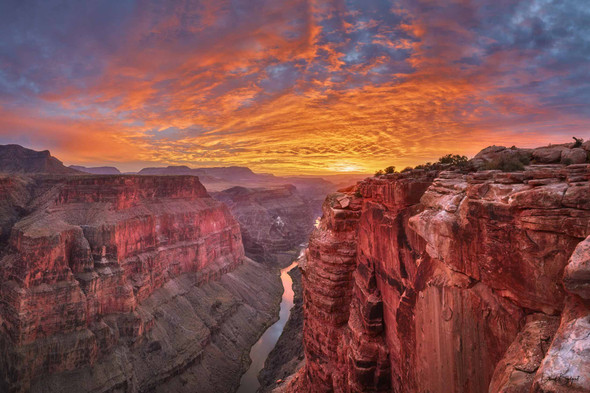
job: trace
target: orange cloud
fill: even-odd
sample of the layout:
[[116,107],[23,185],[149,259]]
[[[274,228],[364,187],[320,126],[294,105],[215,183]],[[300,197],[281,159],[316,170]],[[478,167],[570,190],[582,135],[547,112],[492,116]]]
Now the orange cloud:
[[[10,94],[0,96],[0,140],[28,142],[38,148],[48,147],[66,163],[95,164],[107,162],[131,171],[145,164],[244,165],[261,172],[319,174],[342,170],[370,172],[391,164],[401,167],[433,160],[449,152],[472,155],[489,144],[530,145],[561,141],[588,128],[590,120],[573,104],[555,105],[559,98],[549,89],[572,75],[568,67],[558,67],[547,46],[517,40],[528,31],[533,38],[542,35],[519,22],[499,30],[500,23],[485,22],[487,17],[501,18],[468,2],[451,2],[446,7],[431,1],[404,2],[392,9],[388,2],[366,1],[352,5],[340,1],[298,0],[276,1],[257,0],[250,3],[177,1],[132,9],[124,27],[105,49],[91,39],[70,49],[83,54],[87,45],[98,58],[97,70],[69,71],[77,77],[70,80],[64,76],[54,85],[38,75],[30,81],[40,91],[27,95],[26,105],[17,104],[16,92],[24,89],[15,76]],[[496,5],[507,8],[502,23],[520,19],[513,16],[531,12],[514,6]]]

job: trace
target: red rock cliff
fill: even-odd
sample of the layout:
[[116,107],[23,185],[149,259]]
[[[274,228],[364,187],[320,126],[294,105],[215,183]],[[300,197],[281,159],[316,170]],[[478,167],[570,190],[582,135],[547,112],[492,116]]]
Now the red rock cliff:
[[330,195],[324,205],[324,217],[311,238],[303,271],[304,301],[304,339],[306,363],[287,390],[298,392],[405,392],[409,393],[556,392],[590,392],[590,237],[590,164],[550,165],[531,165],[521,172],[484,171],[468,173],[457,171],[415,171],[364,180],[353,191]]
[[[106,176],[81,176],[44,183],[42,191],[30,189],[30,199],[26,204],[29,213],[15,223],[0,261],[0,308],[1,342],[0,371],[5,389],[27,391],[29,382],[36,376],[70,370],[93,364],[117,345],[137,343],[154,325],[154,315],[138,309],[139,304],[172,279],[186,273],[196,273],[196,281],[202,283],[233,270],[243,262],[244,255],[239,226],[225,205],[211,198],[196,177]],[[14,195],[19,182],[5,180],[3,193]],[[17,195],[25,193],[23,185]]]
[[312,212],[312,205],[291,185],[262,188],[254,188],[234,187],[221,192],[212,193],[213,198],[224,202],[230,209],[240,224],[246,255],[256,261],[275,262],[279,254],[295,249],[302,243],[306,242],[314,226],[314,222],[317,217]]

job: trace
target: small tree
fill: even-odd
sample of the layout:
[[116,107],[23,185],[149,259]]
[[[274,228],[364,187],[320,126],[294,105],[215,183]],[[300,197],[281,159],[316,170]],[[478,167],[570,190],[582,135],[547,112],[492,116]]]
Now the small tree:
[[581,138],[572,137],[575,141],[574,146],[572,147],[576,148],[581,147],[583,142],[585,141]]
[[383,170],[379,170],[375,172],[375,176],[380,176],[384,174]]
[[449,154],[448,154],[438,159],[438,163],[441,164],[449,164],[454,165],[461,166],[465,165],[468,161],[468,158],[465,156]]
[[389,166],[384,170],[385,174],[390,174],[395,173],[395,166]]

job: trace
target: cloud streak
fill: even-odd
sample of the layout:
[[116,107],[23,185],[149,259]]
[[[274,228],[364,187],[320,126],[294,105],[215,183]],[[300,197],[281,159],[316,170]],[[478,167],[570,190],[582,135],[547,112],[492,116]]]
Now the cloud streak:
[[405,166],[431,160],[447,152],[472,154],[489,144],[528,145],[562,141],[574,135],[587,136],[590,123],[590,13],[583,0],[481,1],[454,0],[445,2],[356,0],[346,1],[291,0],[165,1],[146,0],[113,2],[35,1],[6,1],[0,9],[0,142],[20,142],[36,148],[49,148],[64,161],[88,164],[107,162],[132,170],[146,163],[202,165],[246,165],[256,170],[280,173],[324,173],[352,167],[368,171],[391,164]]

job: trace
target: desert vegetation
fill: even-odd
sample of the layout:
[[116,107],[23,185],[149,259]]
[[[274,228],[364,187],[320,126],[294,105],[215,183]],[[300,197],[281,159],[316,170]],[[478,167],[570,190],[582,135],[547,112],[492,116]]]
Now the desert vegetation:
[[526,165],[530,164],[530,159],[528,155],[524,154],[516,154],[511,156],[506,156],[502,155],[485,164],[484,170],[500,170],[506,172],[523,171]]
[[[447,155],[440,157],[437,162],[433,163],[429,162],[412,167],[410,166],[404,168],[401,173],[409,172],[415,169],[434,170],[441,170],[453,166],[462,168],[467,167],[469,161],[467,157],[462,155],[454,154],[447,154]],[[389,166],[384,169],[376,171],[374,176],[380,176],[388,174],[398,173],[395,166]]]

